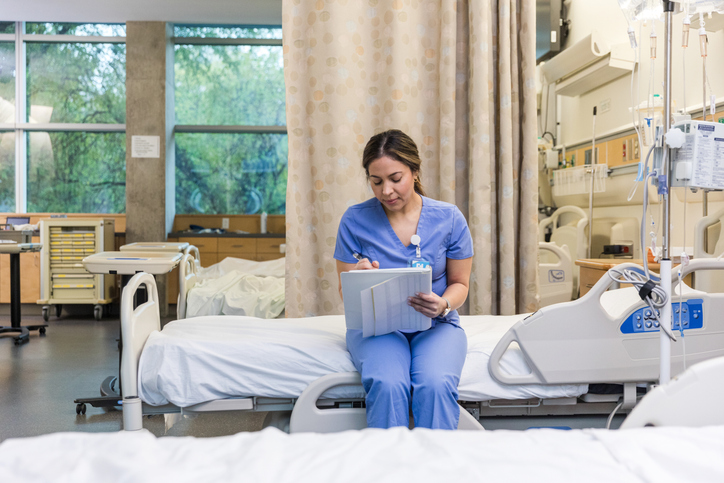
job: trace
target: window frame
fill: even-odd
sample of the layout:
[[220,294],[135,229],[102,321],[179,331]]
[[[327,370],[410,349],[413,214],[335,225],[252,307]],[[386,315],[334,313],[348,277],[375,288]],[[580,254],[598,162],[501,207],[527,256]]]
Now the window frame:
[[[283,134],[288,135],[288,125],[204,125],[174,124],[174,133],[209,134]],[[181,37],[173,36],[172,41],[175,55],[175,45],[202,45],[225,46],[274,46],[283,47],[283,39],[237,38],[207,37]],[[280,25],[226,25],[223,27],[237,27],[244,28],[253,27],[276,28],[282,29]],[[213,27],[218,25],[192,25],[196,27]],[[177,26],[187,26],[182,23]],[[174,66],[176,61],[174,57]]]
[[27,213],[27,166],[28,162],[27,151],[27,133],[40,131],[45,132],[113,132],[126,133],[126,124],[47,123],[39,124],[27,122],[27,93],[26,44],[35,42],[40,43],[126,43],[126,36],[93,36],[25,34],[25,21],[17,21],[15,25],[15,34],[0,34],[0,42],[15,42],[15,123],[0,123],[0,131],[15,131],[15,213]]
[[[286,125],[280,126],[236,125],[197,125],[175,124],[174,128],[174,132],[185,133],[229,133],[276,134],[288,134]],[[172,40],[174,47],[177,45],[205,45],[228,46],[248,45],[249,46],[283,46],[282,39],[235,38],[201,37],[179,37],[173,36]],[[235,25],[232,27],[260,27],[257,25],[252,26],[244,25]],[[275,25],[262,26],[268,28],[281,28],[281,26]],[[213,27],[216,25],[193,25],[196,27]],[[179,26],[185,26],[180,23]]]

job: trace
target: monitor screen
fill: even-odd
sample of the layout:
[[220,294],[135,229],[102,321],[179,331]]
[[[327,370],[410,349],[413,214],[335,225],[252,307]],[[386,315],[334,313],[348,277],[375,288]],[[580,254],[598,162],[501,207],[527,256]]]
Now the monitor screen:
[[9,217],[11,216],[7,217],[6,223],[13,226],[18,225],[29,224],[31,218],[27,217]]

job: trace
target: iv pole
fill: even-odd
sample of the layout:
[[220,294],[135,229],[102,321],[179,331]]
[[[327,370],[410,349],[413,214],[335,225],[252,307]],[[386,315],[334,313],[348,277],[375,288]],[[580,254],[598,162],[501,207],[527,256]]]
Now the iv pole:
[[[665,178],[664,206],[662,231],[663,235],[662,254],[660,265],[661,286],[666,294],[667,302],[662,308],[661,318],[662,322],[671,325],[672,317],[671,287],[672,265],[670,255],[670,230],[671,226],[670,217],[671,202],[670,195],[671,183],[670,179],[671,149],[664,141],[663,145],[664,155],[664,162],[662,167]],[[665,44],[664,99],[664,133],[668,133],[671,128],[671,88],[672,32],[672,20],[675,3],[669,0],[663,0],[665,20],[665,31],[664,40]],[[671,341],[664,330],[660,330],[660,374],[659,383],[664,384],[670,381],[671,365]]]

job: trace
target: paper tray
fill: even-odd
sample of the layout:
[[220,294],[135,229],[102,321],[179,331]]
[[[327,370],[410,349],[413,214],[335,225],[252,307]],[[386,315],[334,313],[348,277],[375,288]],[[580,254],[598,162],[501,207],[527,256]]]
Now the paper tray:
[[135,243],[127,244],[120,247],[120,251],[125,252],[170,252],[174,253],[178,252],[182,252],[189,246],[189,242],[137,242]]
[[182,253],[170,252],[103,252],[89,256],[83,259],[82,263],[87,270],[92,273],[131,275],[140,272],[144,272],[152,274],[163,274],[171,271],[177,266],[182,256]]

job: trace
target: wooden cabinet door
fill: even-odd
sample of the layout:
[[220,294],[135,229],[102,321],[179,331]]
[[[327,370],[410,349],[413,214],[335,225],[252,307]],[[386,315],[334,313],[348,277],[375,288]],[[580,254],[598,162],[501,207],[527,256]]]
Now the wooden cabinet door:
[[279,251],[282,244],[286,242],[286,238],[258,238],[257,243],[256,252],[259,257],[265,257],[256,259],[261,260],[273,260],[276,258],[280,258],[285,255]]
[[258,240],[254,238],[238,238],[219,238],[218,253],[238,258],[251,259],[257,252],[257,244]]
[[[34,252],[32,253],[25,253],[20,255],[20,279],[21,303],[30,303],[35,304],[40,297],[40,252]],[[10,255],[0,255],[0,303],[10,303],[10,292],[11,288],[10,271]]]

